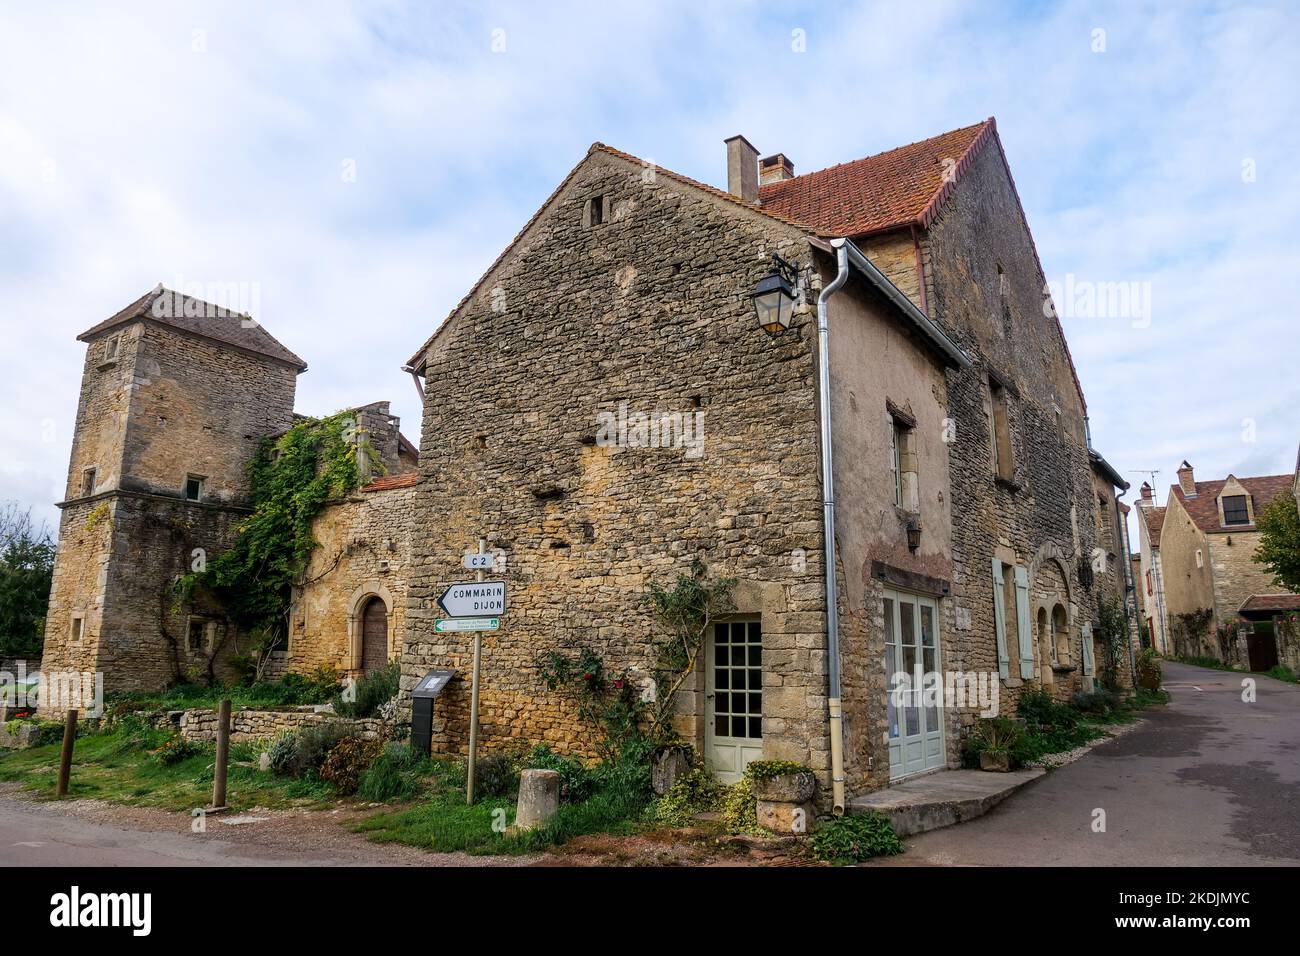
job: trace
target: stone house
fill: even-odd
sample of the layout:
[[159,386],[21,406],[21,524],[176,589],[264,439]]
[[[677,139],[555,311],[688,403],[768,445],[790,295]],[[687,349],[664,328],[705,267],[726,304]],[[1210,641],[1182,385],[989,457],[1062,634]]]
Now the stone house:
[[[510,600],[499,631],[485,634],[479,726],[486,745],[545,740],[563,751],[589,754],[597,732],[579,722],[574,701],[543,686],[534,662],[541,651],[589,645],[613,667],[649,677],[656,629],[642,598],[650,582],[667,584],[700,556],[715,575],[734,577],[736,613],[707,636],[703,672],[677,696],[678,728],[724,779],[760,755],[808,764],[834,803],[908,775],[958,764],[962,732],[980,708],[888,693],[903,675],[986,674],[1006,710],[1028,685],[1065,697],[1092,684],[1099,593],[1125,593],[1122,531],[1115,526],[1114,493],[1098,495],[1098,483],[1119,478],[1090,447],[1084,400],[993,121],[800,177],[785,153],[761,158],[742,136],[728,140],[726,193],[597,143],[407,364],[425,390],[423,453],[415,498],[402,685],[409,692],[431,667],[468,673],[469,638],[435,632],[436,600],[481,536],[503,558]],[[463,751],[468,733],[468,681],[454,680],[436,703],[434,745]],[[779,321],[754,306],[773,287],[789,291],[789,318]],[[1109,557],[1101,584],[1091,570],[1098,551]]]
[[1140,497],[1137,502],[1137,523],[1139,531],[1139,545],[1137,583],[1142,596],[1143,626],[1148,641],[1162,655],[1170,653],[1169,625],[1164,588],[1164,577],[1161,556],[1161,536],[1167,508],[1156,505],[1154,489],[1145,481],[1140,489]]
[[[45,671],[101,672],[106,692],[160,689],[184,679],[231,679],[230,656],[248,649],[249,639],[228,621],[222,608],[200,594],[186,604],[175,601],[174,584],[199,555],[215,555],[228,548],[242,519],[249,513],[247,469],[264,438],[281,434],[292,425],[296,379],[307,365],[249,317],[160,286],[78,337],[87,346],[52,585],[42,666]],[[352,614],[319,598],[326,579],[351,592],[383,574],[372,564],[363,568],[355,546],[328,578],[314,565],[315,582],[304,590],[286,659],[276,665],[305,669],[328,660],[359,668],[352,646]],[[403,495],[409,496],[409,481],[384,479],[326,510],[317,520],[317,538],[330,542],[382,541],[406,548]],[[366,433],[380,460],[366,467],[393,475],[413,471],[417,455],[383,402],[355,409],[358,433]],[[388,598],[388,613],[400,621],[400,587],[377,588],[374,593]],[[394,657],[396,638],[384,650]]]
[[1160,537],[1165,603],[1171,631],[1171,653],[1181,656],[1207,656],[1242,666],[1252,663],[1249,634],[1257,634],[1271,642],[1274,615],[1296,609],[1296,595],[1282,591],[1266,568],[1252,560],[1261,535],[1255,524],[1255,515],[1280,496],[1290,496],[1295,478],[1294,474],[1240,478],[1230,474],[1224,480],[1196,481],[1193,467],[1185,460],[1177,471],[1178,483],[1171,486]]

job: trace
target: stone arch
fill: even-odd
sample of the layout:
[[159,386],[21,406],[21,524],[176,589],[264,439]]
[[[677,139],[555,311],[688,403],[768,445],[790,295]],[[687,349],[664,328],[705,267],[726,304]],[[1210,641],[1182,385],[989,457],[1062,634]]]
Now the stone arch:
[[1067,611],[1075,604],[1075,596],[1069,570],[1068,553],[1054,542],[1047,541],[1040,546],[1030,563],[1028,572],[1031,583],[1036,580],[1040,569],[1047,564],[1055,565],[1055,570],[1059,571],[1063,585],[1065,604]]
[[387,646],[390,659],[393,654],[395,629],[394,600],[388,589],[380,581],[367,581],[355,589],[348,602],[347,632],[347,665],[349,670],[358,671],[362,670],[362,619],[366,606],[373,597],[383,602],[387,615]]

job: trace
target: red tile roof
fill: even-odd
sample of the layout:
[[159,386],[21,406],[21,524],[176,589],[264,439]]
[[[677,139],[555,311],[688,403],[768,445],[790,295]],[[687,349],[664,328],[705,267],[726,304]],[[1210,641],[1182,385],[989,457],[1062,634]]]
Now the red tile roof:
[[1139,513],[1146,524],[1152,548],[1159,548],[1161,531],[1167,508],[1163,507],[1139,507]]
[[1270,595],[1253,595],[1244,602],[1239,609],[1239,613],[1267,611],[1279,611],[1300,610],[1300,594],[1272,594]]
[[[1254,524],[1223,526],[1220,521],[1218,499],[1226,483],[1226,480],[1195,482],[1196,496],[1187,498],[1180,485],[1171,485],[1171,496],[1176,496],[1199,529],[1207,533],[1227,533],[1256,530]],[[1279,475],[1237,479],[1238,483],[1251,495],[1254,512],[1258,514],[1279,495],[1290,493],[1294,474]]]
[[915,225],[925,229],[963,171],[995,128],[994,120],[989,120],[872,156],[759,187],[762,209],[818,228],[834,236],[853,237]]
[[251,318],[214,304],[167,289],[160,284],[127,307],[77,336],[78,341],[85,341],[111,328],[142,318],[186,332],[282,361],[303,371],[308,367],[303,360],[284,346]]
[[413,472],[380,477],[360,488],[360,492],[375,492],[414,486],[417,481],[418,475]]

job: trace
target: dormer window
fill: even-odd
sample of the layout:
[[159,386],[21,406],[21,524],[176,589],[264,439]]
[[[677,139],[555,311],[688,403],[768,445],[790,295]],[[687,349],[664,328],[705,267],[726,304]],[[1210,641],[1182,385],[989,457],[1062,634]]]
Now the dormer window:
[[184,490],[185,498],[188,501],[198,502],[202,500],[203,484],[203,478],[199,476],[191,475],[186,478]]
[[1224,525],[1242,525],[1250,523],[1247,495],[1234,495],[1221,497]]

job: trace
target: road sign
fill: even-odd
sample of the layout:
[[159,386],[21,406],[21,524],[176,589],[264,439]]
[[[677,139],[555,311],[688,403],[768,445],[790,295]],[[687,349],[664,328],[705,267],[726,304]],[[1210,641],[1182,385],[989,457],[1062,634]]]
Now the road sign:
[[449,617],[465,617],[503,614],[506,609],[506,586],[504,581],[491,581],[489,582],[470,582],[453,584],[439,597],[438,603]]
[[463,556],[462,564],[464,568],[470,570],[489,570],[493,568],[495,559],[494,555],[490,554],[468,553]]
[[465,618],[435,619],[435,632],[442,633],[450,632],[495,631],[499,629],[499,619],[494,617],[463,617]]

